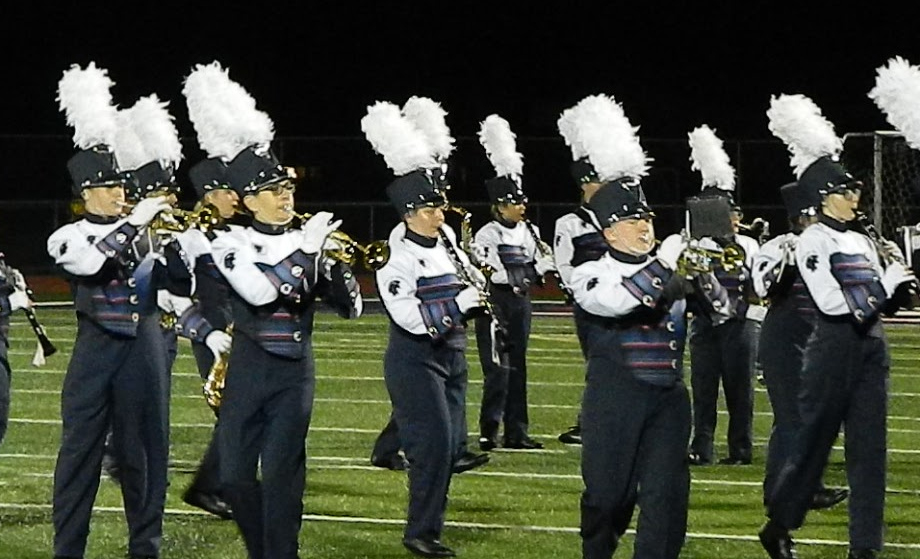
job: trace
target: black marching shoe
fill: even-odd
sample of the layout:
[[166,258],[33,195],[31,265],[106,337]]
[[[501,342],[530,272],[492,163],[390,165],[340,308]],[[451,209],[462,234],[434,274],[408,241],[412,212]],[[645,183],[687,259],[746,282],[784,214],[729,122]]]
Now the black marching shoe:
[[409,464],[405,457],[398,453],[393,455],[381,457],[375,456],[371,456],[371,464],[376,467],[397,471],[403,471],[408,469]]
[[229,504],[214,493],[209,493],[195,489],[190,488],[183,494],[183,500],[185,503],[215,515],[226,520],[231,520],[233,517],[231,508]]
[[431,558],[450,557],[456,556],[455,552],[450,548],[444,545],[438,540],[434,539],[430,540],[419,538],[408,538],[403,540],[403,544],[409,551],[418,556]]
[[455,474],[459,474],[479,467],[489,462],[490,458],[489,454],[477,454],[467,451],[454,461],[452,468],[452,472]]
[[846,499],[849,494],[849,490],[842,488],[821,488],[813,496],[812,502],[809,507],[812,510],[817,510],[830,508]]
[[712,462],[711,458],[704,458],[701,454],[697,452],[691,451],[688,455],[688,463],[691,465],[710,465]]
[[751,465],[751,458],[727,457],[719,460],[717,464],[724,465]]
[[482,435],[484,436],[480,436],[478,442],[480,450],[484,452],[489,452],[495,449],[498,445],[496,439],[493,437],[486,436]]
[[862,550],[850,550],[848,554],[848,559],[877,559],[878,555],[878,551],[871,549],[866,549]]
[[767,552],[771,559],[799,559],[795,549],[795,545],[788,531],[780,526],[768,521],[759,532],[758,536],[763,547]]
[[505,439],[503,442],[502,447],[508,449],[534,450],[543,449],[545,445],[527,436],[523,437],[518,439]]
[[557,437],[560,442],[567,445],[582,445],[581,428],[578,424],[571,427],[566,431],[562,433]]

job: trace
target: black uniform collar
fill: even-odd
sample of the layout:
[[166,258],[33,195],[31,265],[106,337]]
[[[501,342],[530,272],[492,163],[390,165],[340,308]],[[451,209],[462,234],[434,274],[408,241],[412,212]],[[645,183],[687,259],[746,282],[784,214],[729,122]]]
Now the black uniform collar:
[[251,224],[252,228],[261,233],[269,235],[281,235],[290,229],[293,221],[287,223],[283,225],[273,225],[264,223],[254,219]]
[[495,221],[500,225],[506,228],[510,229],[514,229],[517,227],[517,223],[512,222],[505,219],[501,217],[495,217]]
[[822,213],[819,217],[819,222],[838,232],[846,232],[849,228],[847,222],[842,222],[828,216]]
[[619,251],[611,247],[609,251],[612,257],[618,261],[630,264],[638,264],[646,262],[649,257],[647,254],[643,255],[633,255]]
[[434,248],[437,243],[437,238],[427,237],[419,234],[413,231],[407,227],[405,235],[406,239],[415,243],[425,248]]
[[85,213],[84,218],[91,223],[98,224],[111,224],[116,222],[123,217],[119,216],[103,216],[95,214]]

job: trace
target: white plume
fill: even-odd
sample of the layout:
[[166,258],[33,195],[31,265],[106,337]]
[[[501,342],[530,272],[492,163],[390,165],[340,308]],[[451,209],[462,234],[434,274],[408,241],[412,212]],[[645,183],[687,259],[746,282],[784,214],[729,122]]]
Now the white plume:
[[428,98],[413,96],[403,105],[402,114],[412,122],[423,134],[430,146],[433,156],[440,161],[446,160],[454,150],[454,140],[446,123],[446,112],[440,104]]
[[167,110],[168,103],[160,101],[155,94],[140,99],[129,109],[120,111],[120,129],[113,147],[119,167],[124,170],[133,170],[153,161],[157,161],[165,168],[176,168],[182,158],[182,148],[172,115]]
[[888,122],[904,135],[909,145],[916,149],[920,149],[920,67],[911,65],[908,61],[900,57],[896,57],[888,61],[888,66],[878,67],[875,87],[867,94],[885,114]]
[[575,117],[576,116],[575,107],[563,111],[557,121],[557,127],[565,142],[571,149],[573,161],[579,160],[587,156],[587,153],[577,134],[577,129]]
[[494,114],[488,116],[481,124],[479,134],[479,140],[495,170],[497,176],[519,177],[522,173],[523,167],[523,156],[516,149],[515,134],[511,131],[509,123],[503,118]]
[[627,177],[638,178],[646,175],[648,171],[648,158],[642,148],[636,135],[638,128],[631,126],[621,106],[612,96],[602,95],[593,95],[585,98],[574,107],[572,116],[577,142],[581,144],[601,180],[608,181]]
[[211,157],[219,157],[226,161],[230,161],[243,150],[253,145],[266,150],[274,137],[274,126],[270,117],[264,112],[257,109],[255,100],[241,85],[229,78],[228,71],[216,61],[208,65],[197,65],[185,79],[183,93],[186,98],[189,116],[197,135],[200,147]]
[[786,144],[791,156],[791,164],[798,178],[816,160],[825,156],[836,157],[842,151],[843,145],[841,139],[837,137],[833,124],[823,116],[819,107],[809,98],[801,94],[789,95],[784,94],[777,96],[772,96],[767,116],[769,120],[769,130]]
[[388,102],[377,102],[368,108],[367,113],[361,120],[361,130],[376,152],[382,155],[387,165],[398,177],[420,168],[433,168],[436,163],[424,134],[408,119],[402,115],[398,106]]
[[90,62],[85,69],[75,64],[65,71],[58,84],[58,100],[60,110],[65,113],[68,125],[74,128],[73,142],[79,149],[87,149],[100,144],[112,145],[118,127],[117,120],[117,108],[113,106],[110,89],[115,83],[108,77],[107,70],[96,67],[94,62]]
[[733,191],[735,184],[735,173],[728,156],[724,149],[722,140],[716,136],[715,132],[706,125],[696,128],[688,134],[691,153],[692,169],[701,171],[702,177],[702,186],[715,186],[723,190]]

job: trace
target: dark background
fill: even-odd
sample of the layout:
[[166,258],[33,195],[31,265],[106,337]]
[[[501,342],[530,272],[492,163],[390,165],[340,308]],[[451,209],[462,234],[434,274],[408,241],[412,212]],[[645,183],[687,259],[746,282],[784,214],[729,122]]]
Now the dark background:
[[[57,82],[66,67],[93,61],[110,72],[116,104],[127,107],[151,92],[169,101],[185,145],[183,170],[201,157],[181,94],[183,78],[195,64],[219,60],[273,119],[276,129],[275,150],[285,163],[305,167],[308,176],[297,194],[299,204],[381,202],[391,174],[360,133],[359,122],[369,104],[384,99],[401,105],[411,95],[428,96],[442,103],[458,145],[450,169],[455,201],[484,201],[483,181],[492,171],[474,135],[485,116],[496,112],[510,122],[525,158],[524,181],[532,202],[565,204],[577,198],[567,170],[570,155],[554,126],[560,112],[590,94],[607,93],[621,102],[655,163],[645,187],[653,204],[676,207],[699,188],[699,174],[690,170],[686,133],[706,122],[722,137],[738,173],[738,198],[753,209],[779,205],[778,186],[793,179],[784,148],[770,135],[765,114],[772,94],[803,93],[814,99],[841,134],[891,128],[866,94],[874,83],[875,69],[897,54],[920,64],[920,33],[910,7],[916,3],[859,3],[854,10],[839,3],[801,2],[794,9],[777,2],[541,2],[294,2],[203,3],[195,2],[48,3],[44,6],[6,5],[0,19],[0,42],[4,50],[0,144],[5,179],[0,190],[0,201],[68,200],[70,187],[64,164],[73,152],[71,133],[55,102]],[[0,234],[11,234],[0,222]]]

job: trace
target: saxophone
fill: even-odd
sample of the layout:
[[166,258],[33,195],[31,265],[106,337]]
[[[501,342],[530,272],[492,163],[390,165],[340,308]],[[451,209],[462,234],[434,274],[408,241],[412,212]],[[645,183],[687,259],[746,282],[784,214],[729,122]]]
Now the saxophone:
[[[220,353],[217,357],[216,356],[203,387],[203,393],[209,405],[215,412],[219,410],[222,399],[222,394],[225,384],[229,358],[229,351]],[[232,323],[226,328],[226,333],[232,337],[233,333],[233,325]]]

